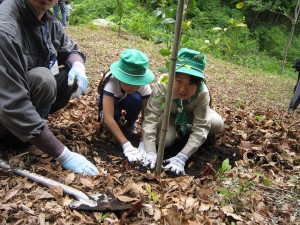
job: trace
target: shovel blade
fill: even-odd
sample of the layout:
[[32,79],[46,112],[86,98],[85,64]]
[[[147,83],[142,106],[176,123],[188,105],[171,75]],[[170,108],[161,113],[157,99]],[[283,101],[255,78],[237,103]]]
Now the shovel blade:
[[87,211],[104,211],[108,212],[115,211],[120,211],[127,210],[132,208],[132,204],[124,202],[121,201],[113,197],[109,196],[105,194],[96,194],[94,195],[90,195],[91,199],[89,200],[81,200],[72,202],[69,206],[72,209]]

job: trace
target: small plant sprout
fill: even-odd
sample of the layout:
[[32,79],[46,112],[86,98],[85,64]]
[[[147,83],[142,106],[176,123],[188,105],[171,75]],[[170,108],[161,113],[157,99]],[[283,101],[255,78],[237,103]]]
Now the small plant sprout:
[[257,116],[255,116],[255,119],[260,122],[262,122],[264,119],[265,118],[261,115]]
[[152,200],[155,205],[158,200],[158,196],[153,192],[152,193],[151,186],[147,184],[146,185],[146,189],[148,193],[148,198]]
[[232,168],[231,165],[229,163],[229,159],[228,158],[226,159],[222,162],[222,167],[219,169],[217,174],[220,175],[221,175],[226,171],[232,170],[230,169]]
[[243,105],[243,101],[241,99],[237,99],[236,101],[235,99],[235,104],[239,107],[241,107]]
[[261,178],[262,178],[263,183],[265,186],[269,186],[271,184],[271,180],[269,179],[264,175],[260,173],[258,173],[255,175]]
[[108,217],[110,213],[108,212],[103,214],[102,214],[100,218],[97,220],[100,222],[104,222],[107,217]]

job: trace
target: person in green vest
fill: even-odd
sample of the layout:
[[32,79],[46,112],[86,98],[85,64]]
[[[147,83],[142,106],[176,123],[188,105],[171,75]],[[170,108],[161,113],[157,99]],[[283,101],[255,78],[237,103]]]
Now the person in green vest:
[[[208,88],[205,83],[205,78],[204,71],[206,64],[206,56],[200,52],[190,49],[184,48],[179,51],[176,66],[176,73],[173,88],[173,92],[170,113],[169,125],[166,136],[165,146],[172,146],[179,132],[181,136],[189,135],[187,143],[177,155],[164,161],[164,169],[178,175],[186,174],[184,168],[186,162],[199,148],[205,141],[209,135],[214,135],[222,130],[224,123],[222,117],[214,110],[210,106],[211,99]],[[157,100],[166,94],[168,85],[160,81],[166,78],[161,78],[154,85],[152,89],[152,93],[145,109],[145,117],[142,125],[143,133],[143,141],[146,153],[142,161],[142,166],[147,167],[154,168],[157,157],[157,149],[162,121],[163,109],[163,102]]]

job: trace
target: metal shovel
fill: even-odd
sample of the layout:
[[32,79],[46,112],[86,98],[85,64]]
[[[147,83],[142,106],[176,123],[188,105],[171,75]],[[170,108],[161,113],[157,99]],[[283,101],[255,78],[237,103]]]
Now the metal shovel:
[[3,168],[5,170],[29,179],[45,186],[60,186],[66,194],[73,196],[78,200],[71,203],[69,207],[73,209],[91,211],[120,211],[130,209],[132,208],[132,204],[126,203],[119,200],[113,197],[98,193],[89,196],[81,191],[71,187],[58,182],[45,177],[28,171],[20,168],[11,168],[9,164],[5,160],[0,159],[0,168]]

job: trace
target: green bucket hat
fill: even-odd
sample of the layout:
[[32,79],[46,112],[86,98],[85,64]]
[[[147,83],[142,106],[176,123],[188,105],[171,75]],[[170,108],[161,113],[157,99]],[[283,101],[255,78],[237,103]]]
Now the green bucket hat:
[[142,52],[135,49],[127,49],[122,52],[120,56],[120,60],[115,62],[111,64],[110,69],[114,77],[115,77],[122,82],[123,82],[130,85],[142,86],[146,85],[150,83],[154,80],[154,76],[153,72],[149,69],[148,68],[148,57]]
[[206,79],[203,72],[205,68],[206,64],[206,55],[200,52],[186,48],[182,48],[178,53],[178,59],[176,63],[176,72],[181,73],[183,73],[199,77],[205,79]]

